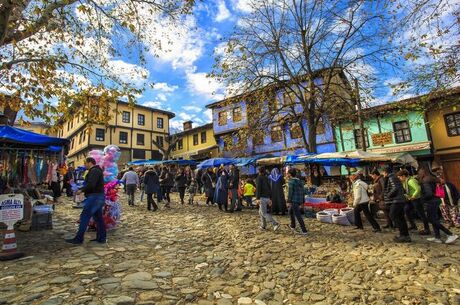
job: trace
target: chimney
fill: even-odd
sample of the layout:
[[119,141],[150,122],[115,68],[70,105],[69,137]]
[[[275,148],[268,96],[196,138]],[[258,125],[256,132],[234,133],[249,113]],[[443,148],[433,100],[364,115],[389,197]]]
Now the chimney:
[[191,121],[187,121],[183,123],[183,130],[186,131],[192,129],[192,126],[193,122]]

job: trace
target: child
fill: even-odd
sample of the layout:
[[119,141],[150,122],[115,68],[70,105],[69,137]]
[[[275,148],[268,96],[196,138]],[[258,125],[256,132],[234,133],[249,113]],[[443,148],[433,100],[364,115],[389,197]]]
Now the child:
[[243,197],[247,204],[247,207],[250,208],[254,208],[254,206],[252,203],[252,198],[254,197],[255,193],[255,188],[254,183],[251,179],[247,179],[244,185],[243,190]]

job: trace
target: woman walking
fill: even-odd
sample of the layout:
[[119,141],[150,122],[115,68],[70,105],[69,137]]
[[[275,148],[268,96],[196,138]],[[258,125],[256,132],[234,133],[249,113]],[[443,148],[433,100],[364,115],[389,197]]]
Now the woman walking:
[[429,241],[436,243],[442,243],[440,231],[444,232],[447,236],[445,243],[448,244],[455,242],[458,236],[454,234],[440,223],[439,215],[438,211],[441,204],[441,194],[437,194],[436,189],[436,178],[429,173],[428,169],[420,169],[418,177],[421,184],[422,190],[422,199],[425,205],[425,209],[427,213],[428,220],[432,225],[434,233],[434,237],[426,239]]
[[273,218],[271,214],[268,213],[268,208],[271,204],[271,193],[270,184],[267,177],[265,173],[265,169],[261,167],[259,170],[259,174],[256,180],[256,199],[259,206],[260,224],[260,230],[266,230],[266,225],[267,221],[271,223],[274,231],[278,230],[280,226],[278,222]]
[[179,193],[180,200],[182,205],[184,204],[185,192],[187,184],[187,179],[186,174],[183,168],[180,168],[175,178],[176,186],[177,189]]
[[268,178],[270,183],[271,189],[271,199],[272,203],[271,210],[272,214],[277,215],[285,215],[287,211],[286,202],[283,188],[285,181],[278,168],[273,168]]
[[212,168],[208,168],[203,174],[201,177],[201,180],[204,187],[206,198],[206,205],[213,205],[214,203],[214,194],[217,180]]
[[154,199],[153,200],[153,195],[158,193],[158,189],[160,188],[160,183],[159,178],[157,174],[153,169],[154,168],[149,168],[149,169],[144,175],[144,189],[145,193],[147,196],[147,208],[150,212],[151,209],[154,212],[158,210],[158,207]]
[[444,196],[440,199],[443,201],[441,207],[441,212],[443,217],[445,221],[449,227],[460,227],[460,219],[459,215],[458,204],[460,197],[457,189],[452,183],[446,182],[444,177],[441,177],[439,187],[443,189],[444,193],[443,194]]
[[169,208],[171,200],[170,199],[170,193],[171,189],[174,184],[173,178],[167,167],[163,167],[160,177],[160,179],[161,193],[164,201],[166,201],[165,207]]
[[386,224],[386,225],[382,227],[385,229],[390,228],[394,228],[393,223],[389,215],[390,210],[390,206],[385,204],[384,199],[384,183],[385,185],[384,177],[380,175],[380,173],[376,168],[373,172],[372,170],[371,176],[373,180],[373,199],[375,203],[384,213]]
[[367,192],[368,188],[367,184],[361,180],[357,174],[355,174],[350,177],[350,179],[353,185],[353,194],[354,216],[356,229],[363,230],[363,224],[361,218],[361,211],[363,212],[366,218],[373,227],[373,232],[381,232],[380,226],[377,222],[373,217],[369,209],[369,205],[370,199]]
[[215,201],[218,205],[220,210],[224,210],[227,211],[228,209],[228,174],[226,170],[224,169],[220,169],[219,172],[219,177],[216,184],[215,195]]

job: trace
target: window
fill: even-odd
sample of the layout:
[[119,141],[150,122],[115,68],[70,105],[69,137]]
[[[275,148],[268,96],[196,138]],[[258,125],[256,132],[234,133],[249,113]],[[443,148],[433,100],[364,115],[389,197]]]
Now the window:
[[283,139],[283,134],[281,126],[273,126],[271,130],[271,138],[272,142],[281,142]]
[[96,131],[96,141],[104,141],[105,139],[105,130],[103,129],[97,128]]
[[137,137],[137,145],[142,145],[142,147],[145,143],[144,141],[145,139],[144,134],[139,134],[138,132]]
[[158,147],[163,147],[164,145],[164,140],[163,136],[156,136],[156,141],[158,145]]
[[75,148],[74,147],[75,138],[73,138],[71,142],[71,149]]
[[163,118],[157,118],[157,128],[162,129],[164,128],[164,122]]
[[199,143],[198,138],[198,134],[194,134],[193,137],[193,145],[198,145]]
[[120,144],[127,144],[128,142],[128,133],[126,132],[120,132],[119,136],[119,140]]
[[302,133],[300,124],[298,123],[293,123],[290,128],[290,131],[291,139],[298,139],[302,137]]
[[227,124],[227,115],[226,111],[222,111],[218,113],[218,122],[219,126],[222,126]]
[[[363,143],[361,135],[360,129],[355,129],[354,132],[355,143],[356,149],[362,149],[363,147]],[[366,147],[369,147],[368,133],[366,128],[364,131],[365,137],[365,143]]]
[[460,134],[460,112],[455,112],[457,113],[453,113],[446,115],[445,116],[445,122],[448,135],[449,136],[459,136]]
[[124,111],[122,113],[122,122],[125,123],[130,123],[130,112]]
[[204,142],[205,144],[207,140],[206,137],[206,132],[201,132],[201,141],[202,145]]
[[183,139],[179,139],[177,143],[178,145],[178,150],[182,150],[183,148]]
[[319,118],[316,128],[316,133],[319,134],[324,134],[325,132],[325,128],[324,123],[322,118]]
[[87,130],[83,131],[83,142],[85,142],[86,138],[86,131]]
[[67,130],[70,131],[70,120],[67,125]]
[[409,123],[407,120],[403,121],[393,123],[393,127],[395,134],[395,139],[396,143],[403,143],[410,142],[412,141],[410,127]]
[[295,104],[297,99],[296,93],[291,90],[289,90],[283,93],[284,104],[290,106]]
[[242,120],[242,111],[241,107],[237,107],[235,108],[234,108],[232,112],[233,116],[233,122],[238,122]]
[[145,159],[145,150],[139,149],[134,149],[133,152],[133,159]]
[[145,115],[141,114],[138,114],[138,125],[143,126],[145,125]]
[[83,133],[82,131],[79,135],[79,144],[83,143],[82,142],[83,137]]
[[264,140],[265,134],[262,132],[256,132],[258,133],[254,134],[253,139],[253,145],[255,146],[259,145],[263,145],[264,144]]
[[276,113],[279,108],[279,104],[277,98],[274,98],[269,101],[269,110],[271,114],[272,114]]

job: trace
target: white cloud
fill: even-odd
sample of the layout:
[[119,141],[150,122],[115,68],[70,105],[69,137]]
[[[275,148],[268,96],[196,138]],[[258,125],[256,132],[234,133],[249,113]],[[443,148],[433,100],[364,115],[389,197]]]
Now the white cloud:
[[212,110],[210,109],[206,109],[204,112],[204,114],[208,122],[212,122]]
[[187,121],[192,120],[193,116],[194,115],[187,114],[189,113],[182,112],[178,114],[178,118],[179,116],[182,120]]
[[166,93],[171,93],[177,90],[179,87],[175,85],[170,85],[164,82],[154,83],[154,89],[162,91]]
[[148,102],[143,102],[141,105],[148,107],[157,108],[161,109],[162,107],[162,103],[158,101],[146,101]]
[[222,93],[224,86],[215,79],[207,77],[206,73],[201,72],[195,73],[190,71],[187,75],[187,80],[188,86],[190,91],[194,94],[202,95],[208,99],[215,100],[219,100],[224,98],[224,95]]
[[134,64],[127,63],[121,60],[110,60],[108,63],[109,69],[116,75],[124,82],[132,84],[139,87],[144,85],[149,75],[149,71],[142,67]]
[[200,107],[192,105],[189,105],[181,107],[185,110],[198,113],[199,111],[200,113],[203,109]]
[[167,101],[167,97],[166,94],[162,93],[158,93],[160,94],[157,94],[157,98],[161,101],[165,102]]
[[183,129],[183,125],[182,122],[176,119],[173,119],[169,121],[170,126],[170,130],[171,134],[173,134],[179,132]]
[[218,3],[218,11],[216,16],[215,21],[220,22],[221,22],[231,17],[230,11],[227,8],[224,0],[219,0]]
[[234,8],[244,13],[249,13],[253,11],[253,0],[233,0],[233,4]]

